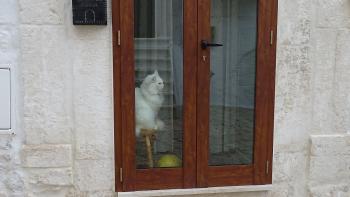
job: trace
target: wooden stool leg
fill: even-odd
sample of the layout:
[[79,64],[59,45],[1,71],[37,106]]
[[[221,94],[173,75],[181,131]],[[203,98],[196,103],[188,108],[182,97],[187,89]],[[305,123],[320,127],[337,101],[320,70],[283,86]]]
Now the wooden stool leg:
[[145,139],[147,152],[148,162],[149,167],[152,168],[154,167],[153,157],[152,148],[151,140],[149,135],[145,135]]
[[152,143],[154,139],[155,135],[155,130],[145,129],[141,129],[141,134],[144,138],[147,152],[148,165],[151,169],[152,168],[154,167],[153,154],[153,150]]

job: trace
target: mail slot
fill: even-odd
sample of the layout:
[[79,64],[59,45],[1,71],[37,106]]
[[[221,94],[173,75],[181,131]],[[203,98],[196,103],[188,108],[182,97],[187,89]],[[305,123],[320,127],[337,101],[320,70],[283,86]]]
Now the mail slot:
[[11,98],[10,71],[9,69],[0,69],[0,130],[7,130],[11,128]]

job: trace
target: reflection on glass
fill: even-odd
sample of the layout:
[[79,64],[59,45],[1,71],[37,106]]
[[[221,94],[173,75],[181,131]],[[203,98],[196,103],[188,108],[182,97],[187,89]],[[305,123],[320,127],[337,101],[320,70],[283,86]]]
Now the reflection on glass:
[[254,116],[255,80],[257,21],[257,0],[212,0],[212,5],[211,21],[212,41],[216,43],[223,43],[224,47],[211,48],[211,69],[210,124],[210,148],[209,165],[221,166],[222,165],[236,165],[251,164],[253,156]]
[[135,57],[135,115],[136,123],[135,128],[136,138],[136,164],[138,169],[151,168],[170,168],[182,166],[182,139],[183,129],[182,125],[183,85],[182,67],[183,57],[182,18],[182,1],[178,0],[135,0],[134,15],[135,32],[134,35]]

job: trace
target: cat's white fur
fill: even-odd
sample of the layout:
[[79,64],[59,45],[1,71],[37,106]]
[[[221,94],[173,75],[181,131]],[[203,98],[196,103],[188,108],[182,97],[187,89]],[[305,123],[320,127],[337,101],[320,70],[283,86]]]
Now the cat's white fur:
[[164,123],[158,117],[158,113],[161,106],[164,100],[162,93],[162,89],[165,87],[163,81],[156,70],[153,74],[146,76],[141,85],[140,88],[135,88],[135,102],[136,124],[136,136],[140,136],[140,131],[143,127],[143,129],[151,129],[160,130],[164,129]]

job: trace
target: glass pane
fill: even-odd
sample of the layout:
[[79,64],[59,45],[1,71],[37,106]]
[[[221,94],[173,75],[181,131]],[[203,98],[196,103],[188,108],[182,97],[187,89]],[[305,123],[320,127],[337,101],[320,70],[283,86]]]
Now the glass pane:
[[183,90],[183,52],[182,1],[178,0],[135,0],[135,6],[134,10],[135,20],[135,32],[134,36],[135,56],[135,115],[136,123],[135,127],[136,139],[136,164],[138,169],[153,168],[173,168],[182,166],[182,143],[183,129],[182,122]]
[[255,85],[256,49],[257,25],[257,0],[212,0],[211,23],[212,41],[216,43],[220,43],[225,46],[219,47],[211,48],[211,74],[210,117],[210,154],[209,165],[221,166],[222,165],[236,165],[251,164],[253,157],[254,123]]

